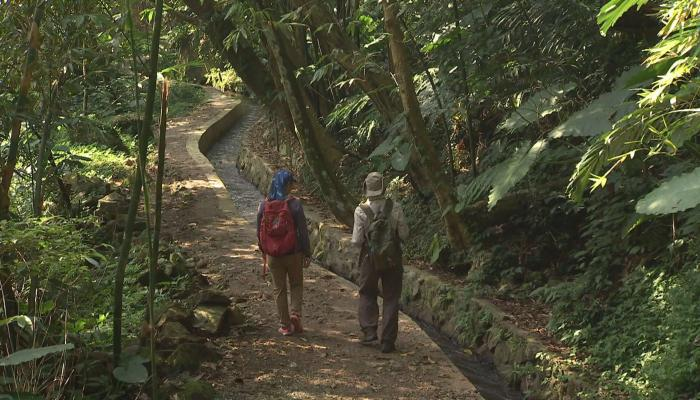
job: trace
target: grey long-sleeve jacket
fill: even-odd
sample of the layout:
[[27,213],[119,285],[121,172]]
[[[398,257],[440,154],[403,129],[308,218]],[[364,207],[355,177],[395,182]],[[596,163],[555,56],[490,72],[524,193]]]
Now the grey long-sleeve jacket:
[[[310,242],[306,219],[301,201],[294,197],[288,198],[288,203],[296,228],[296,252],[302,252],[305,256],[310,257],[311,255]],[[260,228],[263,214],[264,204],[264,200],[259,206],[257,216],[257,235],[259,238]]]

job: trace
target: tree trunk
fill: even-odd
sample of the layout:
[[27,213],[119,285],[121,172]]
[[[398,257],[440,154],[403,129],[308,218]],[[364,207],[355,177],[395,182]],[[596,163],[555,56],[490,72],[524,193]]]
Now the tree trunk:
[[[168,82],[164,80],[161,98],[161,110],[159,127],[158,150],[157,173],[155,189],[155,218],[153,232],[151,255],[149,261],[149,325],[151,326],[150,333],[150,347],[151,365],[156,365],[155,322],[155,317],[153,309],[154,302],[156,279],[156,273],[159,256],[160,240],[160,236],[162,221],[162,209],[163,185],[165,166],[166,135],[167,119],[168,95],[169,93]],[[157,374],[154,367],[151,379],[154,383],[153,392],[153,398],[155,399],[157,395]]]
[[40,144],[37,159],[33,208],[35,217],[41,217],[43,213],[43,182],[45,171],[47,156],[47,149],[50,136],[53,116],[53,100],[55,95],[52,88],[49,89],[48,99],[46,99],[46,112],[44,118]]
[[[377,68],[364,66],[366,57],[339,26],[333,15],[324,3],[318,0],[293,0],[294,5],[305,10],[311,27],[324,47],[325,54],[332,54],[337,62],[352,76],[357,77],[357,83],[368,96],[387,123],[392,125],[402,114],[403,110],[400,102],[395,95],[396,84],[389,73]],[[417,152],[413,150],[409,166],[409,173],[418,190],[423,195],[428,197],[431,193],[430,180],[427,173],[417,162]]]
[[[478,166],[476,160],[477,156],[476,143],[476,139],[473,134],[473,129],[471,117],[471,107],[469,99],[469,95],[470,89],[468,80],[468,76],[461,49],[458,53],[458,62],[460,71],[462,76],[463,90],[464,91],[463,95],[468,98],[465,100],[466,105],[464,115],[465,134],[468,142],[470,162],[473,176],[478,176]],[[462,18],[458,2],[453,2],[453,14],[458,41],[461,42],[462,35],[460,22]]]
[[397,17],[399,5],[393,0],[384,0],[383,6],[385,21],[385,28],[390,37],[389,41],[398,83],[400,95],[407,121],[408,129],[414,144],[419,151],[419,161],[424,167],[433,186],[438,203],[441,208],[449,242],[453,248],[462,250],[468,246],[471,238],[466,226],[455,211],[455,198],[447,178],[444,174],[438,157],[427,133],[426,125],[421,112],[413,81],[413,75],[410,69],[410,60],[408,50],[404,42],[404,35]]
[[[422,69],[430,85],[439,108],[441,109],[439,120],[445,136],[446,142],[446,149],[449,165],[448,171],[450,176],[451,183],[454,183],[454,163],[451,133],[447,119],[445,106],[440,95],[438,88],[432,73],[430,71],[428,64],[420,53],[419,60]],[[409,38],[414,50],[419,49],[419,47],[414,37]],[[405,23],[403,23],[404,31],[408,33],[409,31]]]
[[[0,319],[7,319],[19,315],[19,306],[15,294],[14,282],[10,273],[0,265],[0,307],[4,311],[4,315],[0,314]],[[15,351],[17,343],[17,333],[14,328],[14,324],[7,324],[0,335],[1,343],[6,343],[8,353],[12,353]]]
[[48,160],[52,167],[54,172],[53,174],[60,191],[61,197],[65,211],[65,215],[72,217],[73,214],[71,200],[70,191],[68,187],[63,180],[59,174],[58,167],[50,149],[47,149]]
[[[205,30],[215,48],[231,65],[249,89],[282,121],[289,132],[294,132],[295,126],[289,107],[284,101],[277,96],[278,90],[273,71],[265,66],[247,40],[241,37],[236,46],[226,47],[225,40],[234,30],[233,24],[216,11],[215,4],[210,0],[184,0],[185,4],[200,18],[205,25]],[[314,132],[318,140],[325,148],[323,156],[330,165],[337,165],[343,155],[341,149],[332,137],[324,132]],[[294,65],[298,67],[304,66],[303,52],[297,48],[293,54]],[[291,39],[284,37],[285,42]]]
[[205,27],[205,31],[215,49],[219,52],[222,57],[228,61],[245,84],[262,103],[266,105],[283,121],[290,132],[294,129],[291,115],[286,105],[275,96],[277,92],[273,78],[252,47],[245,38],[240,37],[236,46],[226,47],[225,40],[234,30],[234,26],[217,11],[214,2],[210,0],[183,0],[189,9],[195,13]]
[[[147,159],[148,138],[152,136],[153,113],[157,80],[157,75],[162,19],[162,11],[163,5],[162,0],[157,0],[151,43],[148,72],[149,76],[144,109],[144,116],[138,138],[138,149],[139,153],[137,167],[133,181],[132,191],[125,229],[124,238],[121,246],[119,259],[116,271],[115,284],[113,341],[113,352],[115,364],[118,364],[121,353],[122,307],[125,269],[128,262],[134,228],[134,224],[140,200],[142,188],[148,182],[144,182]],[[149,275],[149,303],[151,303],[152,288],[150,284],[154,278],[152,271]],[[152,380],[156,382],[155,367],[154,363],[152,373]],[[153,306],[149,310],[149,316],[152,320]],[[134,59],[134,69],[135,67],[135,48],[132,48]]]
[[288,52],[280,46],[281,40],[278,32],[270,21],[263,30],[277,64],[287,100],[295,125],[295,131],[304,151],[304,157],[320,187],[322,197],[336,218],[345,225],[352,227],[355,203],[349,192],[334,174],[335,166],[329,165],[323,156],[324,150],[315,139],[317,135],[324,134],[325,129],[321,126],[311,104],[310,99],[297,80],[292,70]]
[[0,185],[0,220],[4,220],[9,218],[11,200],[9,194],[11,184],[18,158],[21,127],[22,121],[21,115],[25,112],[28,100],[28,95],[41,44],[41,39],[39,27],[44,15],[44,11],[46,2],[42,0],[36,6],[28,37],[28,48],[18,94],[16,112],[12,119],[8,153],[7,159],[4,164],[0,162],[2,169],[2,175]]

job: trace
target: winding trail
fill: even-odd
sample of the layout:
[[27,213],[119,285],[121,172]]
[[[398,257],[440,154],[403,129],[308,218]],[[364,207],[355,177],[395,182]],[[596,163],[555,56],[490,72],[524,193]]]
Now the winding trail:
[[277,325],[270,278],[262,279],[260,255],[257,251],[254,220],[260,193],[237,173],[235,161],[241,137],[262,112],[254,107],[213,150],[216,161],[215,167],[198,151],[197,140],[207,128],[238,101],[208,89],[210,101],[187,117],[172,123],[168,133],[168,181],[171,190],[166,195],[165,227],[175,240],[197,258],[197,268],[210,282],[233,298],[249,317],[247,326],[213,342],[225,353],[221,363],[206,365],[201,377],[213,384],[225,399],[481,399],[474,387],[449,360],[440,349],[409,317],[401,315],[397,353],[384,355],[375,347],[364,347],[359,344],[359,330],[356,318],[356,286],[314,264],[305,272],[304,320],[306,331],[303,335],[282,338],[276,331]]

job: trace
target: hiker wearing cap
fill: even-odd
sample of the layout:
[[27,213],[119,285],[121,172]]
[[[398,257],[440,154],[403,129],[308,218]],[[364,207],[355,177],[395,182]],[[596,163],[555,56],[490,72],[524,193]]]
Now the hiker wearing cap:
[[[302,204],[299,199],[289,195],[294,179],[290,171],[283,169],[277,171],[273,178],[267,198],[261,203],[258,210],[257,221],[258,243],[264,259],[263,276],[268,265],[271,271],[275,288],[275,296],[280,322],[279,332],[285,336],[303,332],[301,321],[302,311],[303,281],[303,269],[310,264],[310,247],[309,236]],[[291,316],[287,298],[287,279],[289,283],[291,302]]]
[[366,177],[363,187],[367,200],[359,205],[355,210],[352,243],[361,248],[359,265],[360,271],[358,316],[363,335],[362,343],[368,345],[378,340],[379,309],[377,299],[379,292],[379,279],[382,283],[383,309],[381,325],[381,352],[386,353],[394,351],[398,330],[398,321],[399,303],[402,287],[403,269],[400,242],[407,239],[409,231],[400,205],[384,195],[385,190],[383,176],[377,172],[372,172]]

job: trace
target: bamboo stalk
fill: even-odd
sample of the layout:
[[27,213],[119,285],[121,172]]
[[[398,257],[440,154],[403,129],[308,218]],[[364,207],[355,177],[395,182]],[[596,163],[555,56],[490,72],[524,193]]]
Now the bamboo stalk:
[[4,163],[0,162],[2,178],[0,184],[0,220],[9,219],[11,201],[9,194],[11,184],[19,154],[19,148],[22,119],[22,115],[25,111],[28,101],[28,96],[32,80],[33,73],[37,65],[38,55],[41,44],[41,38],[39,27],[44,16],[46,2],[42,0],[36,6],[28,37],[28,47],[17,99],[16,112],[12,119],[8,153],[7,159]]

